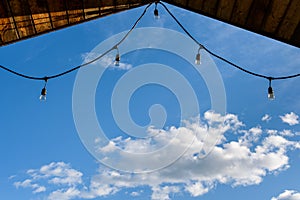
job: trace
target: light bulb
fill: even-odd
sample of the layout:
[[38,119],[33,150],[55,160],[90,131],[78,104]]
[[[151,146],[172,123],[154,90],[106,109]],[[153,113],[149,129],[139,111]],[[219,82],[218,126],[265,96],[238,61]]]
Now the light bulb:
[[268,91],[268,99],[270,100],[274,100],[275,98],[275,96],[273,90],[271,86],[269,86]]
[[154,14],[155,19],[159,19],[160,18],[159,15],[157,7],[156,9],[155,7]]
[[38,98],[42,101],[45,101],[46,100],[46,96],[47,92],[45,87],[44,87],[41,92],[40,98]]
[[195,63],[195,64],[200,65],[201,63],[201,59],[200,61],[201,57],[199,51],[196,56]]
[[159,13],[157,7],[157,3],[159,2],[155,2],[155,6],[154,15],[155,19],[159,19]]
[[120,62],[120,56],[118,52],[116,55],[116,56],[114,64],[115,66],[119,66]]

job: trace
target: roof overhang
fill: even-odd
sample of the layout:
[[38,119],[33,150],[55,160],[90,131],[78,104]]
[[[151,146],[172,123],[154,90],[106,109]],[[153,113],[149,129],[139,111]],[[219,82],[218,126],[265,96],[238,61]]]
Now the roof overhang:
[[[105,16],[122,11],[138,7],[155,1],[151,0],[4,0],[0,2],[0,46],[5,45],[25,39],[73,25]],[[164,0],[164,2],[213,18],[256,33],[278,40],[300,48],[300,0]]]

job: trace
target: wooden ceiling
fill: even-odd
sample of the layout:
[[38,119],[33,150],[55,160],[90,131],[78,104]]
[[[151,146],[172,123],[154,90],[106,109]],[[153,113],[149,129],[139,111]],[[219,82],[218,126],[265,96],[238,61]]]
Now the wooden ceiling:
[[[144,5],[155,0],[2,0],[0,3],[0,46],[5,45],[52,31],[115,13]],[[164,2],[213,18],[242,28],[289,44],[300,48],[300,0],[164,0]]]

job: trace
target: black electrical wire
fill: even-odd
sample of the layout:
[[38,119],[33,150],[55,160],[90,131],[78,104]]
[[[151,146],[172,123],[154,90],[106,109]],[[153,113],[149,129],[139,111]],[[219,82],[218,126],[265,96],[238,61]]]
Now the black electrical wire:
[[[42,80],[47,81],[47,80],[56,78],[70,73],[76,70],[92,63],[98,60],[104,56],[111,51],[118,48],[118,47],[129,35],[134,29],[139,22],[145,14],[150,6],[153,4],[149,3],[145,8],[141,15],[140,16],[135,22],[131,28],[119,42],[102,54],[90,61],[82,64],[76,67],[70,69],[61,73],[50,76],[41,77],[37,77],[25,75],[12,70],[1,65],[0,64],[0,68],[1,68],[11,73],[24,78],[34,80]],[[195,39],[179,21],[171,12],[167,7],[165,4],[160,1],[155,1],[155,3],[156,7],[158,3],[161,4],[168,13],[176,22],[181,28],[195,43],[199,45],[199,49],[203,48],[205,50],[210,54],[215,57],[232,66],[244,72],[254,76],[264,78],[269,80],[269,81],[273,80],[286,79],[294,78],[300,76],[300,73],[287,76],[273,77],[260,74],[250,71],[234,63],[211,51]]]
[[273,80],[286,79],[294,78],[300,76],[300,72],[299,74],[297,74],[286,76],[276,77],[272,77],[260,74],[253,72],[241,67],[234,63],[226,59],[211,51],[195,39],[187,30],[179,21],[171,12],[167,7],[165,4],[160,1],[157,3],[161,4],[168,13],[176,22],[182,29],[195,43],[199,45],[199,47],[204,49],[205,50],[210,54],[215,57],[221,60],[238,69],[254,76],[265,78],[269,80]]
[[42,80],[46,81],[52,79],[68,74],[78,69],[93,63],[101,58],[107,54],[111,51],[117,48],[129,35],[134,29],[145,14],[147,10],[152,4],[153,3],[149,3],[145,8],[141,15],[140,16],[135,22],[131,28],[125,35],[121,40],[112,47],[106,51],[102,54],[88,62],[84,63],[80,65],[58,74],[52,75],[53,76],[38,77],[30,76],[19,73],[1,65],[0,64],[0,68],[1,68],[11,73],[24,78],[34,80]]

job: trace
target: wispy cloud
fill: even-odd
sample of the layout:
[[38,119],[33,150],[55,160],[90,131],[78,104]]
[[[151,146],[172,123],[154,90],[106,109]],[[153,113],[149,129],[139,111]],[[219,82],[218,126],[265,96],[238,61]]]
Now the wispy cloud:
[[269,122],[272,118],[270,115],[266,114],[262,117],[262,119],[260,120],[264,121]]
[[46,186],[39,184],[45,181],[47,182],[47,186],[52,185],[61,187],[66,186],[67,188],[66,190],[62,189],[59,189],[50,193],[47,199],[59,199],[63,200],[66,199],[70,199],[76,196],[77,196],[75,187],[80,184],[82,184],[82,173],[76,170],[71,168],[70,165],[63,162],[53,162],[43,166],[39,169],[31,169],[27,170],[28,179],[21,181],[14,182],[14,186],[17,188],[31,188],[33,191],[33,193],[41,193],[46,191]]
[[271,129],[267,129],[266,132],[271,135],[280,135],[286,137],[293,137],[298,135],[300,133],[296,132],[292,132],[291,130],[287,130],[285,129],[281,131]]
[[61,189],[54,191],[48,196],[48,200],[67,200],[76,198],[81,195],[80,194],[81,192],[77,189],[73,187],[66,189]]
[[298,191],[292,190],[285,190],[285,191],[276,197],[272,197],[272,199],[270,200],[299,200],[300,198],[300,193]]
[[[113,68],[123,70],[128,70],[132,68],[132,65],[121,61],[120,62],[118,66],[114,65],[115,57],[111,54],[107,54],[101,58],[96,60],[89,65],[98,66],[100,66],[106,68]],[[97,58],[100,54],[97,54],[93,52],[88,52],[90,53],[85,53],[81,55],[82,58],[84,62],[85,63],[89,62]]]
[[32,189],[34,194],[36,193],[45,192],[46,190],[47,189],[43,186],[38,185],[40,184],[34,183],[33,184],[33,180],[27,179],[21,182],[19,180],[18,182],[14,182],[14,186],[17,188],[30,188]]
[[[288,152],[292,150],[300,148],[300,143],[286,138],[287,134],[290,137],[297,134],[289,130],[268,130],[258,126],[247,129],[241,129],[244,127],[242,122],[238,120],[238,116],[231,114],[223,116],[207,111],[205,119],[207,122],[203,123],[196,122],[188,123],[183,127],[173,128],[169,130],[157,130],[153,129],[152,131],[160,131],[159,136],[155,140],[161,140],[162,143],[175,133],[181,133],[180,142],[175,145],[183,145],[187,138],[197,134],[197,136],[194,142],[182,157],[169,167],[150,173],[127,173],[113,170],[100,165],[98,173],[92,176],[88,182],[83,182],[83,173],[70,167],[72,166],[63,162],[53,162],[38,169],[32,169],[27,171],[28,178],[26,180],[13,183],[17,187],[27,187],[32,188],[33,192],[37,192],[38,188],[44,187],[43,191],[48,199],[88,199],[112,195],[124,189],[144,187],[148,187],[152,190],[151,199],[170,199],[171,194],[181,193],[185,192],[195,197],[203,195],[213,189],[219,184],[226,184],[234,186],[245,186],[258,184],[262,182],[265,176],[279,173],[289,168],[289,161]],[[204,141],[203,133],[213,129],[223,136],[222,138],[209,155],[203,159],[195,156],[198,152]],[[141,146],[145,149],[152,150],[151,142],[146,142],[141,139],[131,139],[119,137],[113,140],[112,146],[123,148],[131,152],[140,151]],[[167,154],[157,158],[150,158],[151,162],[159,162],[171,155]],[[227,141],[226,133],[238,136],[235,140]],[[137,165],[137,161],[131,160],[130,165]],[[139,193],[131,193],[132,198]],[[110,148],[111,152],[116,148]],[[122,159],[122,154],[118,156]]]
[[63,185],[65,184],[69,186],[73,186],[82,183],[82,179],[81,178],[83,174],[80,172],[71,168],[70,165],[63,162],[53,162],[51,163],[43,166],[39,169],[31,169],[27,171],[27,174],[34,180],[38,180],[47,179],[49,184],[59,185]]
[[130,195],[134,197],[139,196],[140,196],[140,195],[142,191],[138,192],[134,191],[135,192],[131,192]]
[[288,113],[283,116],[280,116],[281,120],[285,123],[289,124],[290,126],[294,125],[299,124],[299,119],[298,121],[299,116],[293,112],[289,113]]

